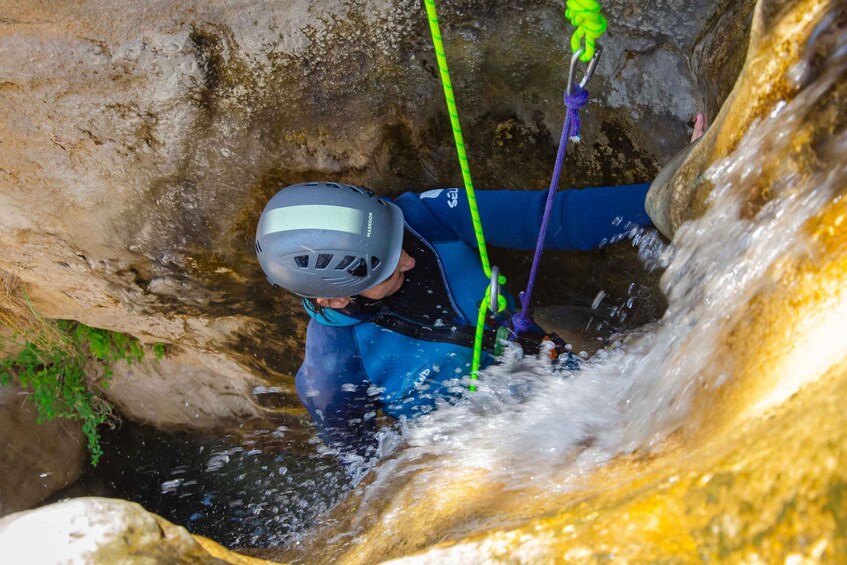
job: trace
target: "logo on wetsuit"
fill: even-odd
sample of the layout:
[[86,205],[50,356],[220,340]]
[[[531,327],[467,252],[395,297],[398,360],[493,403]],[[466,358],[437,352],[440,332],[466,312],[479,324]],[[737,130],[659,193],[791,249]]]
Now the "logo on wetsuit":
[[448,201],[448,206],[451,208],[455,208],[458,204],[458,189],[452,189],[447,191]]
[[[448,200],[447,205],[451,208],[455,208],[458,204],[458,189],[448,189],[446,193]],[[425,199],[430,198],[434,199],[440,196],[445,189],[434,189],[420,194],[420,199]]]

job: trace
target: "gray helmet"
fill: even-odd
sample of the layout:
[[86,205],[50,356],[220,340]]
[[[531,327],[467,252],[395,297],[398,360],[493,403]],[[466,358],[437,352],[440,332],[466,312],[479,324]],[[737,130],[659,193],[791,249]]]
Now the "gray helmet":
[[401,255],[404,227],[403,214],[399,207],[375,195],[370,190],[346,184],[310,182],[292,185],[276,193],[267,204],[259,220],[256,236],[256,251],[261,266],[270,282],[305,297],[314,298],[334,298],[355,295],[372,287],[388,278],[394,271]]

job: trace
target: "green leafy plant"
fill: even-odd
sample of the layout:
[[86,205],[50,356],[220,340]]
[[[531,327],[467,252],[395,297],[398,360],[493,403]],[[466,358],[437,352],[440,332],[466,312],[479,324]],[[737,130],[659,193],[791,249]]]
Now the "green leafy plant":
[[[57,321],[55,325],[60,339],[52,339],[48,342],[28,341],[16,358],[0,361],[0,385],[9,384],[15,376],[22,386],[29,389],[38,413],[37,421],[41,423],[58,417],[82,421],[82,427],[87,439],[92,465],[96,465],[102,455],[98,427],[107,422],[112,415],[111,407],[101,394],[102,389],[107,388],[112,376],[111,364],[123,360],[130,364],[143,358],[145,353],[138,340],[126,334],[93,328],[76,322],[66,321]],[[87,371],[93,361],[102,365],[102,376],[94,381],[88,375],[98,371]],[[164,344],[156,344],[153,350],[158,360],[164,355]]]

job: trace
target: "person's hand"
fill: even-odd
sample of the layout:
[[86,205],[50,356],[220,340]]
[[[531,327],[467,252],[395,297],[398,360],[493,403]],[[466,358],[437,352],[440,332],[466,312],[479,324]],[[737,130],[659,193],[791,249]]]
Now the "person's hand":
[[581,365],[581,359],[570,350],[573,348],[555,333],[550,333],[543,338],[542,343],[542,352],[546,345],[552,344],[551,348],[547,349],[547,354],[556,368],[574,371],[579,369]]
[[[545,351],[550,360],[554,361],[563,355],[567,355],[569,348],[568,344],[556,334],[551,332],[545,332],[535,324],[530,330],[518,336],[514,341],[521,346],[525,355],[536,355]],[[550,348],[548,344],[553,345]]]
[[702,137],[705,132],[707,126],[705,117],[703,113],[698,113],[696,117],[694,126],[691,138],[692,143],[701,137]]
[[568,344],[560,337],[556,333],[551,333],[543,337],[542,341],[542,345],[548,343],[552,344],[552,346],[547,353],[551,361],[556,361],[560,356],[568,354],[569,348]]

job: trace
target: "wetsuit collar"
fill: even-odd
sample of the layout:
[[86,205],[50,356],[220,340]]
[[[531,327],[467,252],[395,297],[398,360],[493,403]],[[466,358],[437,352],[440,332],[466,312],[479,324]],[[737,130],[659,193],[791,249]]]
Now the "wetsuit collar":
[[309,301],[304,299],[303,304],[304,308],[310,317],[314,319],[318,322],[324,325],[337,327],[344,326],[349,326],[357,324],[364,321],[337,310],[329,308],[323,308],[319,314]]

